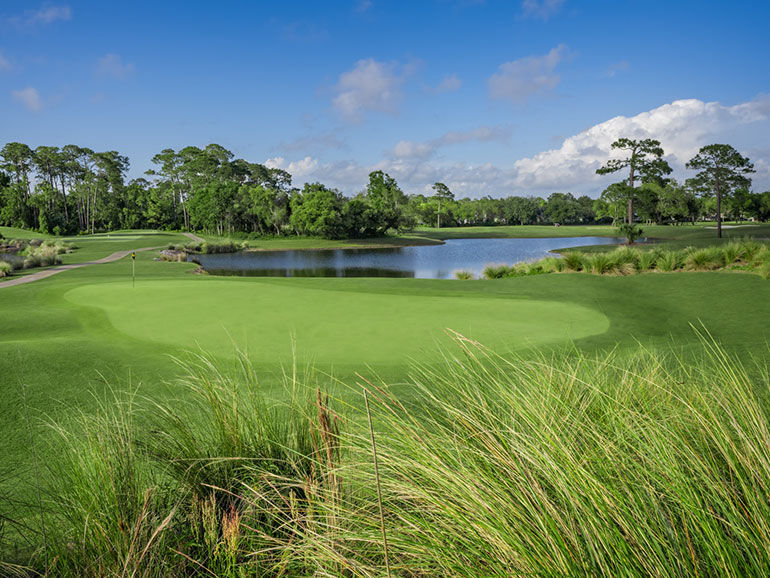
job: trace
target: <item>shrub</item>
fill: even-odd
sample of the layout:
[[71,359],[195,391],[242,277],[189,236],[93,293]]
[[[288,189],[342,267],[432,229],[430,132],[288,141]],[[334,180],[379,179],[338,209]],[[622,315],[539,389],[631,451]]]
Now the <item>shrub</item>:
[[564,270],[565,265],[563,259],[558,257],[547,257],[542,260],[539,263],[543,271],[547,273],[554,272],[560,272]]
[[637,270],[640,272],[650,271],[654,269],[659,259],[659,254],[655,251],[639,251],[637,260],[636,265]]
[[583,269],[591,273],[600,275],[612,272],[615,268],[616,264],[611,255],[607,253],[593,253],[595,254],[584,255],[583,262]]
[[636,249],[626,246],[619,247],[610,253],[611,258],[618,264],[622,264],[629,263],[635,266],[638,262],[640,251]]
[[682,256],[679,252],[673,251],[664,251],[657,260],[657,270],[664,272],[670,272],[681,268],[684,264]]
[[475,279],[475,275],[472,272],[463,270],[457,270],[459,271],[455,271],[455,278],[459,280],[468,280]]
[[497,279],[507,277],[510,272],[510,267],[501,263],[496,265],[487,265],[483,270],[482,274],[483,278],[488,279]]
[[0,261],[0,278],[6,277],[11,275],[13,270],[13,268],[10,263],[9,263],[5,261]]
[[581,271],[583,268],[583,261],[584,257],[583,253],[576,251],[569,251],[564,253],[562,258],[564,263],[565,270],[577,271]]
[[722,251],[724,264],[728,266],[740,261],[743,257],[744,253],[743,245],[738,242],[731,242],[721,247]]
[[724,266],[724,256],[722,250],[718,247],[710,247],[708,248],[692,250],[685,256],[684,263],[687,269],[694,270],[714,270]]
[[617,226],[618,233],[622,236],[626,238],[626,243],[630,245],[634,243],[636,239],[643,235],[643,229],[633,224],[624,223]]

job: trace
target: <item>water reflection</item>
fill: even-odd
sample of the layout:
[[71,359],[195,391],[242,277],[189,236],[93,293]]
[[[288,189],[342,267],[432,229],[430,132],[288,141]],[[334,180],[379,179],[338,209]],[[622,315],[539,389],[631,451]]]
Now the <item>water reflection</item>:
[[548,255],[551,250],[578,246],[620,243],[620,239],[597,237],[574,237],[569,238],[509,239],[459,239],[449,240],[443,245],[370,249],[301,250],[244,252],[228,254],[196,255],[195,257],[209,273],[216,275],[296,277],[380,277],[445,279],[454,277],[455,271],[464,270],[480,276],[486,265],[500,263],[512,264],[517,262],[537,260]]

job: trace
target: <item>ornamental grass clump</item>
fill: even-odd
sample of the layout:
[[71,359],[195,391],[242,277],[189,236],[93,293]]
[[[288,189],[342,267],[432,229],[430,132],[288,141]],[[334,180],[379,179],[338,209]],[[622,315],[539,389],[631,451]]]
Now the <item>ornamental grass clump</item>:
[[600,275],[611,273],[615,271],[617,263],[613,258],[612,254],[608,253],[596,253],[592,254],[587,254],[583,256],[582,269],[587,272]]
[[459,351],[448,355],[442,367],[424,366],[413,373],[409,411],[384,388],[369,388],[377,440],[378,477],[372,466],[372,450],[364,434],[345,439],[351,447],[351,464],[340,471],[352,490],[341,510],[330,508],[338,521],[332,541],[321,528],[298,543],[309,552],[315,546],[313,562],[335,563],[353,576],[383,575],[383,546],[373,487],[381,486],[389,557],[394,576],[459,576],[467,578],[525,576],[765,576],[770,563],[770,424],[768,408],[760,393],[769,380],[765,370],[748,371],[708,340],[694,364],[644,349],[629,357],[576,355],[501,357],[458,335]]
[[0,278],[6,277],[11,275],[13,271],[11,264],[5,261],[0,261]]
[[656,263],[657,269],[662,272],[672,272],[681,269],[684,265],[684,258],[682,253],[677,251],[664,251],[659,256]]
[[651,271],[656,268],[660,255],[657,251],[649,251],[639,250],[637,255],[636,268],[638,272],[646,272]]
[[684,267],[689,270],[715,270],[724,267],[724,255],[720,247],[709,247],[701,249],[693,249],[685,250]]
[[575,251],[568,251],[563,254],[562,259],[564,263],[564,269],[570,271],[579,271],[583,270],[584,256],[581,252]]
[[457,272],[456,270],[454,275],[456,279],[461,280],[470,280],[475,279],[475,275],[472,272],[464,270],[458,270]]
[[78,413],[68,426],[53,424],[59,443],[55,450],[60,459],[49,461],[45,485],[47,529],[47,550],[41,553],[44,557],[45,575],[98,577],[109,576],[159,577],[172,574],[175,567],[174,557],[170,556],[167,532],[174,517],[176,485],[168,486],[163,469],[151,466],[146,448],[138,443],[138,429],[135,423],[138,411],[135,395],[112,392],[106,397],[98,400],[99,408],[95,414]]
[[482,275],[484,279],[498,279],[502,278],[507,277],[510,271],[510,267],[506,265],[502,264],[495,264],[491,265],[487,265],[483,270]]

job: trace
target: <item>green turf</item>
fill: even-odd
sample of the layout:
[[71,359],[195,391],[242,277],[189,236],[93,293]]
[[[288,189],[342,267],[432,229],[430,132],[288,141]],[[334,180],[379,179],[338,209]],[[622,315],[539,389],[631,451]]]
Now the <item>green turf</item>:
[[33,231],[17,228],[4,226],[0,226],[0,234],[7,239],[40,239],[51,238],[51,236]]
[[447,327],[496,348],[525,347],[576,339],[605,332],[609,326],[608,319],[593,308],[561,302],[514,298],[490,299],[482,293],[452,296],[424,294],[417,285],[412,293],[399,294],[336,290],[333,283],[307,284],[293,280],[271,283],[255,281],[207,279],[142,281],[135,289],[127,282],[83,286],[65,293],[64,298],[77,306],[101,308],[115,330],[137,340],[159,342],[170,346],[200,348],[218,355],[232,353],[232,341],[247,347],[258,363],[277,362],[288,363],[292,359],[291,340],[295,340],[299,360],[325,364],[361,365],[403,363],[411,357],[425,361],[437,358],[436,342],[441,341]]
[[[455,329],[500,351],[572,347],[585,351],[632,348],[639,342],[649,347],[687,350],[698,346],[690,324],[702,324],[733,353],[751,358],[766,355],[770,329],[770,283],[756,276],[732,272],[653,274],[624,277],[602,277],[583,274],[557,274],[492,281],[330,278],[220,278],[192,275],[195,264],[154,261],[157,251],[136,254],[137,288],[131,289],[131,258],[67,272],[30,284],[0,290],[0,425],[4,437],[0,449],[0,491],[29,492],[33,463],[29,435],[36,440],[41,460],[56,459],[43,448],[50,432],[43,424],[46,417],[67,418],[67,407],[94,408],[93,393],[100,394],[108,383],[118,388],[139,386],[141,393],[155,398],[178,394],[169,381],[180,371],[171,359],[199,346],[229,359],[234,344],[248,349],[267,389],[275,384],[292,359],[292,338],[301,365],[315,364],[319,383],[330,383],[324,372],[351,383],[357,373],[378,375],[390,383],[404,380],[411,360],[437,361],[439,348],[449,343],[443,329]],[[81,248],[66,256],[66,262],[88,261],[125,249],[188,242],[181,234],[130,231],[72,239]],[[707,242],[714,230],[687,226],[663,228],[681,243]],[[767,226],[756,226],[756,236],[770,236]],[[727,229],[725,234],[745,236],[746,229]],[[575,231],[591,235],[599,234],[586,226]],[[522,227],[508,227],[500,232],[522,232]]]
[[[440,239],[426,237],[419,234],[404,234],[402,235],[391,235],[375,238],[334,240],[318,238],[289,236],[244,240],[233,240],[238,246],[245,241],[251,249],[262,250],[328,249],[353,248],[375,248],[441,244]],[[197,235],[210,243],[219,243],[231,240],[227,237],[204,234]]]

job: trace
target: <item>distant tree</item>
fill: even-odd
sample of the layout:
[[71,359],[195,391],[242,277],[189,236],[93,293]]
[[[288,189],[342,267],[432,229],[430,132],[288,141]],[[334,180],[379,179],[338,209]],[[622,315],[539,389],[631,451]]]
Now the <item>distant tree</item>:
[[754,199],[748,188],[740,187],[735,190],[729,201],[728,205],[730,214],[734,220],[741,222],[747,214],[751,212]]
[[608,217],[612,219],[612,224],[615,225],[620,221],[625,210],[630,196],[627,183],[623,182],[614,183],[607,187],[601,194],[597,203],[594,204],[594,210],[598,218],[603,218]]
[[388,229],[398,230],[402,224],[403,207],[407,201],[406,197],[394,179],[382,171],[374,171],[369,174],[369,182],[366,188],[364,199],[373,211],[372,215],[376,217],[375,235],[384,235]]
[[444,183],[436,182],[432,187],[435,192],[433,197],[437,202],[437,228],[440,228],[441,224],[441,201],[444,200],[445,202],[454,200],[454,195]]
[[330,189],[319,183],[306,183],[301,193],[291,197],[291,212],[290,221],[298,235],[309,235],[332,239],[342,238],[344,234],[344,221],[343,217],[344,205],[343,197],[339,191]]
[[512,196],[503,200],[503,212],[504,218],[508,224],[517,224],[522,225],[533,224],[537,222],[541,212],[541,200],[533,197],[524,197]]
[[701,148],[698,154],[689,161],[686,166],[688,169],[700,171],[689,182],[702,195],[713,195],[716,199],[717,237],[722,238],[722,200],[724,196],[729,196],[731,192],[740,187],[750,187],[752,181],[747,175],[754,172],[754,167],[748,158],[744,157],[730,145],[722,144],[711,144]]
[[611,159],[602,167],[596,170],[596,173],[602,175],[616,172],[627,168],[629,172],[626,182],[628,188],[623,190],[627,196],[627,223],[632,225],[634,218],[634,198],[636,181],[649,182],[657,179],[661,179],[673,171],[663,157],[664,152],[658,140],[652,139],[635,140],[626,138],[621,138],[611,144],[613,150],[626,151],[629,155],[621,159]]
[[580,221],[581,207],[578,203],[576,198],[570,193],[553,193],[548,197],[545,208],[545,215],[548,220],[553,223],[564,224],[572,224]]

